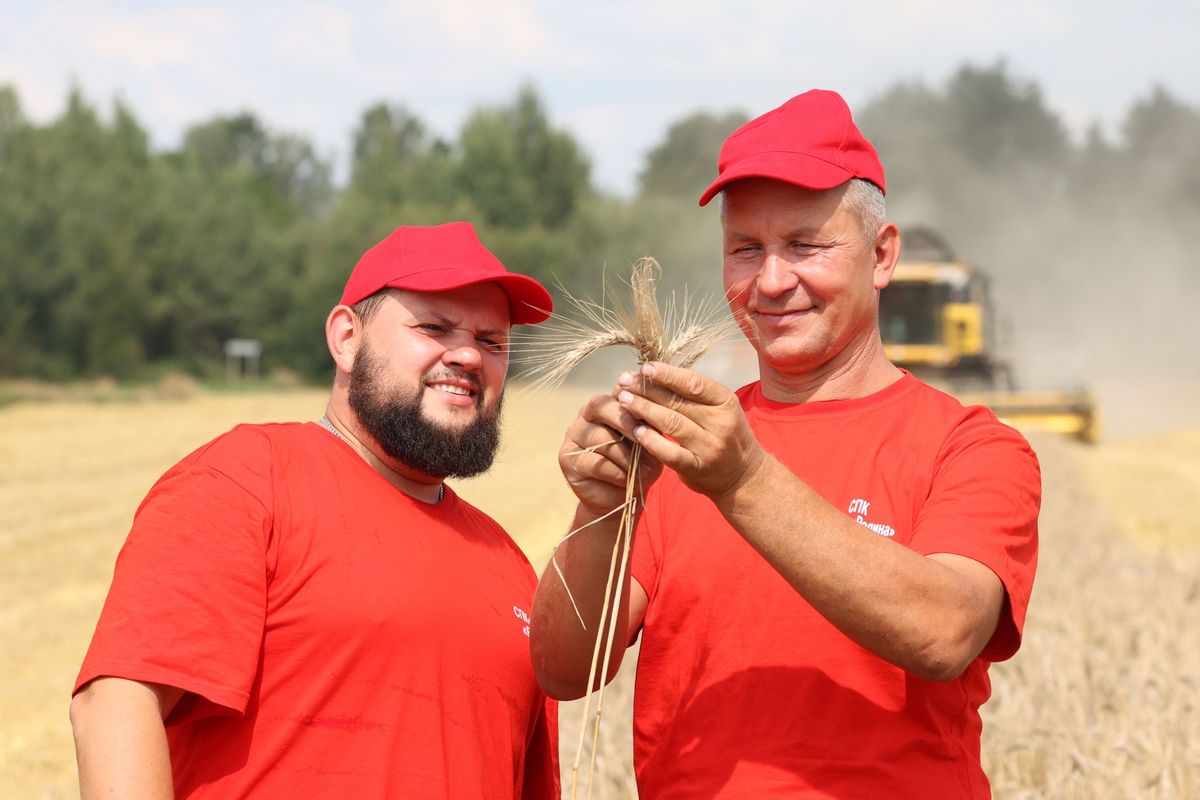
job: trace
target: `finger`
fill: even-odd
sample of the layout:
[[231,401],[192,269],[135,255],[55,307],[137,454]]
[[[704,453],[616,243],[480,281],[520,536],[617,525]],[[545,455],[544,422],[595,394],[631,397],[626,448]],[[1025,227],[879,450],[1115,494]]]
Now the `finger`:
[[[590,407],[602,398],[596,398],[572,423],[559,450],[559,459],[564,469],[570,467],[570,460],[585,455],[593,455],[610,460],[627,471],[631,463],[632,449],[632,432],[637,422],[631,420],[625,423],[629,436],[602,423],[588,421],[587,417],[613,418],[622,416],[629,417],[628,412],[621,410],[614,411],[610,409],[598,414]],[[618,406],[617,400],[603,396],[603,405]]]
[[620,444],[624,439],[619,437],[617,438],[609,439],[603,442],[567,451],[565,455],[578,455],[588,453],[594,453],[599,451],[606,447]]
[[699,414],[710,406],[682,396],[670,389],[654,383],[639,373],[623,373],[619,380],[622,390],[641,396],[657,404],[679,412],[693,419],[698,419]]
[[639,479],[643,487],[647,487],[654,483],[663,470],[663,464],[647,450],[643,448],[642,455],[638,467],[638,473]]
[[[640,421],[632,416],[616,397],[608,395],[598,395],[590,400],[581,413],[581,417],[586,421],[593,424],[603,426],[614,432],[614,436],[622,436],[628,439],[632,439],[633,433]],[[585,444],[597,444],[602,440],[598,439]]]
[[659,471],[663,465],[678,472],[691,470],[698,466],[696,456],[685,447],[649,426],[644,425],[639,428],[636,436],[638,443],[642,445],[644,453],[643,459],[647,453],[653,458],[656,463],[652,468]]
[[637,395],[629,391],[623,391],[618,398],[621,405],[631,414],[643,422],[634,429],[633,436],[639,442],[647,425],[661,434],[685,445],[694,438],[700,427],[697,422],[681,411],[659,404],[648,398]]
[[632,440],[628,440],[608,428],[596,429],[603,441],[588,445],[585,449],[587,453],[609,460],[626,472],[630,469],[632,462]]
[[632,440],[605,426],[587,422],[578,418],[569,429],[559,450],[560,461],[566,466],[569,460],[585,455],[594,455],[612,460],[623,468],[627,468],[631,461],[632,447]]
[[706,405],[722,405],[730,394],[728,389],[718,382],[691,370],[685,369],[660,362],[649,362],[641,366],[640,374],[654,384],[664,387],[684,398]]
[[618,487],[624,487],[627,479],[628,469],[620,466],[610,459],[604,458],[595,454],[584,454],[578,457],[571,458],[564,466],[564,472],[570,482],[575,483],[590,480],[595,480]]

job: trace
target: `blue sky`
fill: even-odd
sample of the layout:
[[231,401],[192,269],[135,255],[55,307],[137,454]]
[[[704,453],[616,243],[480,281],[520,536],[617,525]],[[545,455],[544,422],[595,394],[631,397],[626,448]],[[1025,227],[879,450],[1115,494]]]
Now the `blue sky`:
[[1039,83],[1049,105],[1078,133],[1095,120],[1114,133],[1122,113],[1157,82],[1191,105],[1200,105],[1200,3],[1195,0],[1067,0],[988,2],[925,0],[814,3],[801,0],[556,2],[439,0],[346,3],[251,0],[198,2],[12,2],[0,1],[0,84],[15,85],[27,116],[42,122],[60,112],[71,81],[105,110],[115,95],[127,101],[158,147],[174,147],[188,124],[249,107],[273,128],[307,134],[323,153],[345,161],[351,131],[364,107],[381,100],[403,103],[442,135],[453,135],[473,106],[510,101],[522,81],[536,85],[555,123],[572,131],[590,156],[597,184],[620,193],[632,189],[646,150],[659,141],[668,123],[695,109],[765,111],[808,87],[837,88],[855,107],[900,79],[939,84],[966,60],[983,66],[1004,58],[1014,76]]

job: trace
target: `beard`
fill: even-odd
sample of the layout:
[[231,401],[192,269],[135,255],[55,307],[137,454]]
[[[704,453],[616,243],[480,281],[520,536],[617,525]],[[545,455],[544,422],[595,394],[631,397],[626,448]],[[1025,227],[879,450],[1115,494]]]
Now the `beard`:
[[482,391],[476,393],[478,414],[475,420],[459,430],[449,429],[425,417],[421,405],[425,376],[412,392],[391,390],[383,384],[381,364],[364,341],[356,356],[350,375],[348,401],[361,426],[379,445],[386,454],[427,475],[435,477],[470,477],[485,472],[493,462],[499,441],[500,402],[490,414],[481,408]]

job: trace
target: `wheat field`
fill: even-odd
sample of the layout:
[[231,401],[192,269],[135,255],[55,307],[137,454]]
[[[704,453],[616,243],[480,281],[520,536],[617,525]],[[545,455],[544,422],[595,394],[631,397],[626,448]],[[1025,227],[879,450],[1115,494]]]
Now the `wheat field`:
[[[1087,448],[1057,439],[1034,437],[1046,477],[1041,562],[1023,649],[1013,661],[993,667],[994,698],[985,708],[985,765],[998,798],[1200,798],[1200,429],[1187,429]],[[16,403],[0,409],[0,645],[0,798],[60,798],[78,796],[67,712],[68,695],[106,591],[114,560],[139,500],[157,476],[197,445],[242,421],[315,419],[324,408],[323,390],[211,394],[201,392],[100,403],[67,400]],[[530,396],[517,386],[506,403],[505,438],[496,466],[488,476],[455,484],[461,494],[493,515],[511,532],[539,570],[568,521],[572,498],[558,475],[554,457],[561,434],[590,390],[567,388]],[[606,719],[598,766],[597,797],[634,797],[629,729],[632,657],[606,696]],[[569,703],[562,708],[564,764],[570,765],[580,709]]]

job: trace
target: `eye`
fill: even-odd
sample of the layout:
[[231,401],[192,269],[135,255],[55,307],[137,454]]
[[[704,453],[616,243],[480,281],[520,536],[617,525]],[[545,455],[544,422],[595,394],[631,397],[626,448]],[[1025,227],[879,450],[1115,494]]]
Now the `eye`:
[[499,354],[507,351],[507,342],[490,338],[483,337],[475,340],[490,352]]
[[823,248],[819,245],[811,242],[796,240],[789,243],[790,248],[807,252],[815,252]]
[[450,330],[448,327],[434,323],[419,323],[416,327],[421,330],[432,334],[436,334],[440,335],[448,333]]

